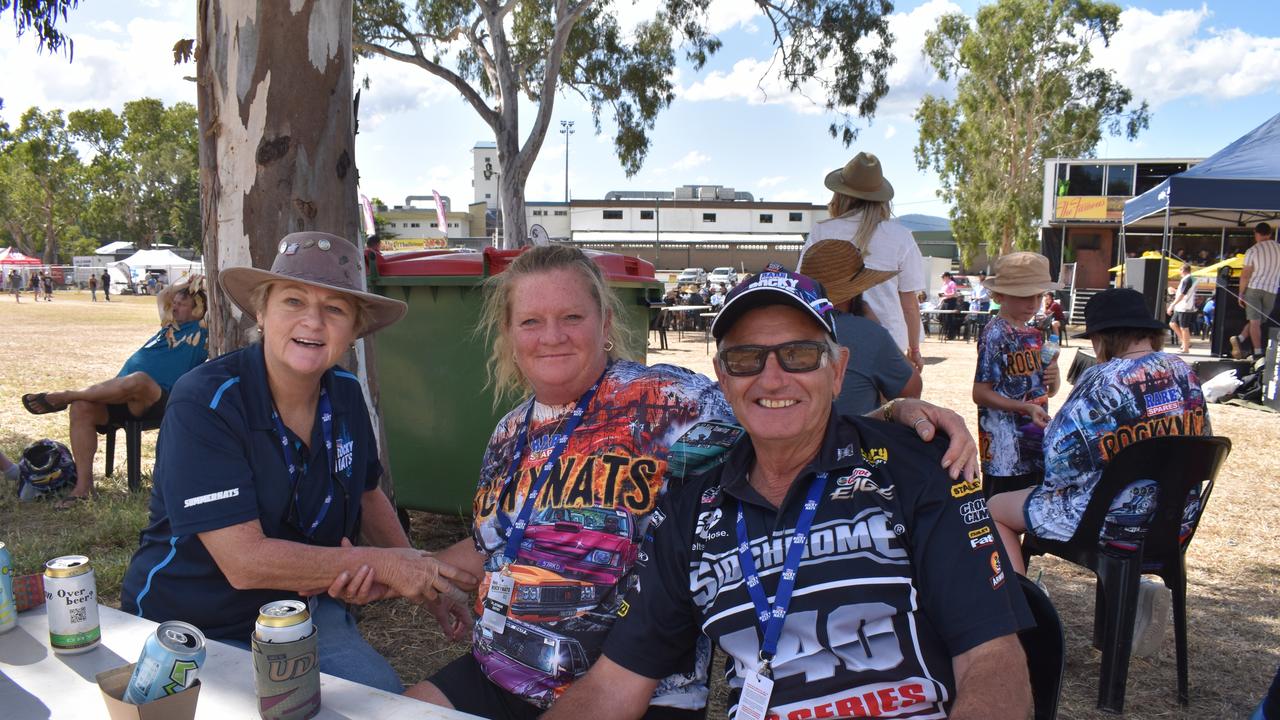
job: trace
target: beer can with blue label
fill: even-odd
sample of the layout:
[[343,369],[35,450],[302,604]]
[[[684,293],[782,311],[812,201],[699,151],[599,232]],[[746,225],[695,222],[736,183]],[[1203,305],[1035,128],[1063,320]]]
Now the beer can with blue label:
[[68,555],[49,560],[45,565],[44,591],[46,602],[51,647],[56,654],[73,654],[86,652],[97,647],[101,641],[95,573],[88,558],[82,555]]
[[13,586],[14,568],[12,556],[5,544],[0,541],[0,635],[16,627],[17,617],[17,609]]
[[131,676],[123,697],[125,702],[138,705],[178,693],[190,687],[196,680],[199,670],[204,664],[206,655],[205,638],[198,628],[179,620],[161,623],[148,638]]

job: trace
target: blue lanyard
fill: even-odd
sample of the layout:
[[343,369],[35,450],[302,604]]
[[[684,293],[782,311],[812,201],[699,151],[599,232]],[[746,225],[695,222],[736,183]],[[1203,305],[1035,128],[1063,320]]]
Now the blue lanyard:
[[[333,459],[332,426],[333,412],[326,388],[321,387],[319,396],[318,408],[321,419],[326,455],[328,462],[328,477],[329,481],[324,501],[314,520],[303,531],[308,538],[312,538],[317,528],[326,516],[334,498],[333,485],[333,473],[336,469]],[[273,406],[272,419],[279,437],[290,477],[293,500],[296,507],[298,488],[306,473],[307,458],[301,457],[293,458],[296,452],[278,412]]]
[[771,605],[766,597],[750,550],[743,506],[740,500],[736,521],[739,561],[743,577],[757,614],[757,623],[763,633],[760,655],[759,674],[772,678],[771,661],[775,654],[794,588],[797,571],[807,543],[809,531],[827,482],[827,473],[823,472],[816,475],[810,484],[809,491],[793,532],[786,554],[775,596],[775,602]]
[[[500,510],[497,514],[499,524],[505,529],[509,528],[503,557],[499,558],[499,565],[505,565],[515,561],[534,505],[553,468],[567,446],[569,439],[583,420],[585,412],[608,371],[609,367],[581,397],[568,418],[564,427],[551,438],[552,450],[530,488],[513,525]],[[512,492],[516,492],[515,480],[528,439],[532,415],[536,401],[530,398],[530,404],[521,427],[517,434],[516,444],[505,487],[511,487]]]

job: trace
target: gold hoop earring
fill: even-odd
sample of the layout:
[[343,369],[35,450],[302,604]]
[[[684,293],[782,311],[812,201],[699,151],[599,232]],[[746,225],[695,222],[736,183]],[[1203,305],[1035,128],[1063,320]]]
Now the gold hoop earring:
[[610,352],[614,350],[615,344],[611,341],[606,341],[603,348],[606,352]]

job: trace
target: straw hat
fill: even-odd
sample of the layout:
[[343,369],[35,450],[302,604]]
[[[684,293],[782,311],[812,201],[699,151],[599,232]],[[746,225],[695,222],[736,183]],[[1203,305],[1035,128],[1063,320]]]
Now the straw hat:
[[1016,252],[1004,255],[998,258],[995,264],[995,274],[983,282],[984,287],[992,291],[1016,297],[1027,297],[1060,289],[1062,284],[1051,281],[1049,262],[1045,256],[1031,252]]
[[369,313],[369,321],[360,336],[368,335],[401,319],[407,311],[407,305],[403,302],[363,291],[360,287],[364,272],[362,255],[352,242],[328,233],[308,231],[288,234],[280,242],[277,255],[270,271],[249,267],[235,267],[224,270],[219,274],[219,283],[236,305],[251,315],[256,312],[249,302],[253,290],[266,281],[289,281],[320,288],[340,291],[360,301]]
[[814,244],[803,252],[798,271],[818,281],[826,289],[829,300],[836,305],[840,305],[898,274],[898,270],[876,270],[865,267],[862,254],[851,242],[835,239],[825,239]]
[[886,202],[894,197],[893,187],[883,176],[881,165],[875,154],[860,152],[843,167],[828,173],[824,180],[824,185],[829,189],[840,194],[871,201]]

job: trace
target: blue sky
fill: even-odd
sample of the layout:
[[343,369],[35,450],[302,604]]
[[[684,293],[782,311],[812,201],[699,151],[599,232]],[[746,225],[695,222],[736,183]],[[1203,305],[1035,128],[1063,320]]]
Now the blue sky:
[[[710,18],[725,48],[699,73],[683,66],[676,75],[677,101],[658,119],[648,160],[637,177],[627,179],[613,153],[608,117],[602,135],[594,135],[588,108],[573,96],[558,97],[553,125],[527,187],[528,200],[563,199],[564,143],[557,120],[576,121],[570,147],[570,186],[574,198],[597,198],[614,189],[668,190],[683,183],[721,184],[752,192],[759,198],[825,203],[830,194],[822,187],[822,176],[861,149],[879,154],[897,191],[896,212],[945,215],[948,207],[935,197],[937,178],[916,168],[912,154],[917,136],[911,114],[924,93],[948,93],[950,88],[933,77],[919,53],[924,34],[944,12],[972,13],[979,4],[968,0],[902,1],[891,19],[897,62],[889,74],[892,91],[850,149],[826,134],[830,117],[805,99],[776,89],[764,96],[757,88],[777,83],[761,73],[772,52],[752,0],[714,0]],[[1147,0],[1139,4],[1122,4],[1124,28],[1098,60],[1152,106],[1151,127],[1134,142],[1110,137],[1097,150],[1101,157],[1198,157],[1210,154],[1280,110],[1280,3],[1234,2],[1205,3]],[[0,20],[0,66],[10,70],[0,82],[4,118],[12,124],[30,104],[48,108],[121,107],[125,101],[144,95],[194,103],[193,65],[173,67],[170,50],[176,39],[195,36],[195,2],[117,1],[82,3],[65,27],[76,41],[75,61],[36,52],[31,38],[14,39],[10,17]],[[370,77],[371,88],[363,94],[356,152],[365,193],[393,204],[435,189],[452,198],[456,208],[471,200],[470,149],[476,141],[492,139],[487,129],[454,91],[416,67],[381,60],[358,63],[357,78]],[[625,21],[645,15],[653,3],[619,0]]]

